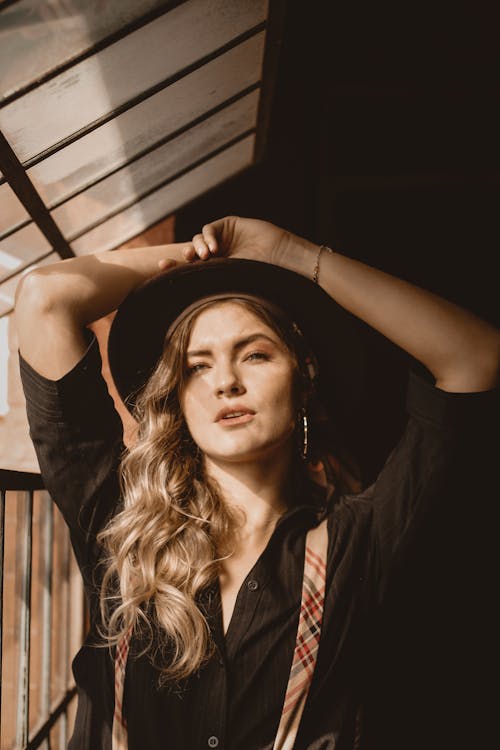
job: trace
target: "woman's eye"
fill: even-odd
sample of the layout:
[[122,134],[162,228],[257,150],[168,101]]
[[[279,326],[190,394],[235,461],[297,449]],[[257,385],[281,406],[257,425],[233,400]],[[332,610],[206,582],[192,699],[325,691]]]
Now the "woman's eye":
[[269,356],[265,353],[261,352],[251,352],[247,357],[247,359],[252,360],[268,360]]
[[195,364],[188,367],[188,374],[195,374],[201,371],[208,366],[202,363],[197,363],[199,364]]

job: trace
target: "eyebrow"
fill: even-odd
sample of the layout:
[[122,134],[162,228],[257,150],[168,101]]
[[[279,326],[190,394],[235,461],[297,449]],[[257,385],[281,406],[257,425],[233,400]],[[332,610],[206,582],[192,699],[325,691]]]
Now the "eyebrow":
[[[249,344],[260,339],[264,339],[276,346],[278,341],[263,333],[255,333],[236,342],[233,347],[233,350],[237,352]],[[200,349],[198,350],[190,350],[186,352],[186,357],[207,356],[213,353],[211,349]]]

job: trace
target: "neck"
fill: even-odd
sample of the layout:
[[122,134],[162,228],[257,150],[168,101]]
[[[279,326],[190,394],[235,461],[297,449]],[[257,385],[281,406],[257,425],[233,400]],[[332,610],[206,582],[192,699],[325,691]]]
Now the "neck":
[[249,537],[265,535],[273,528],[277,520],[287,510],[292,490],[291,473],[292,451],[288,450],[278,456],[274,454],[258,460],[241,463],[222,462],[205,456],[205,469],[208,476],[216,481],[221,491],[224,502],[234,511],[237,518],[241,518],[240,535],[241,539]]

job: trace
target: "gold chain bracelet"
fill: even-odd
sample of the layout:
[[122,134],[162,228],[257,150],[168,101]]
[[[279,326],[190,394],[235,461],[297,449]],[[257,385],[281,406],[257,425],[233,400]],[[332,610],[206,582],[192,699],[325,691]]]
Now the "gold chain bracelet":
[[315,283],[319,283],[319,274],[321,254],[325,250],[330,253],[334,252],[332,249],[325,245],[320,245],[317,255],[312,277],[312,281]]

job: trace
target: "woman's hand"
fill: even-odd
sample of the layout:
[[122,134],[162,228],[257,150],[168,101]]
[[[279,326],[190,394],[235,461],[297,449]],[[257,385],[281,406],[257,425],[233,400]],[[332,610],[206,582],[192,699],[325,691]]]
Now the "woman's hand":
[[267,221],[229,216],[207,224],[202,228],[202,232],[194,236],[191,243],[184,252],[185,261],[206,260],[215,256],[228,256],[255,260],[272,263],[278,265],[284,265],[283,260],[291,244],[301,239]]
[[[311,278],[318,253],[318,246],[303,238],[266,221],[255,219],[228,216],[205,225],[200,233],[195,235],[191,242],[182,245],[182,257],[186,262],[205,261],[213,257],[222,257],[227,256],[264,262],[274,264]],[[167,260],[161,260],[158,265],[160,269],[166,268]]]

